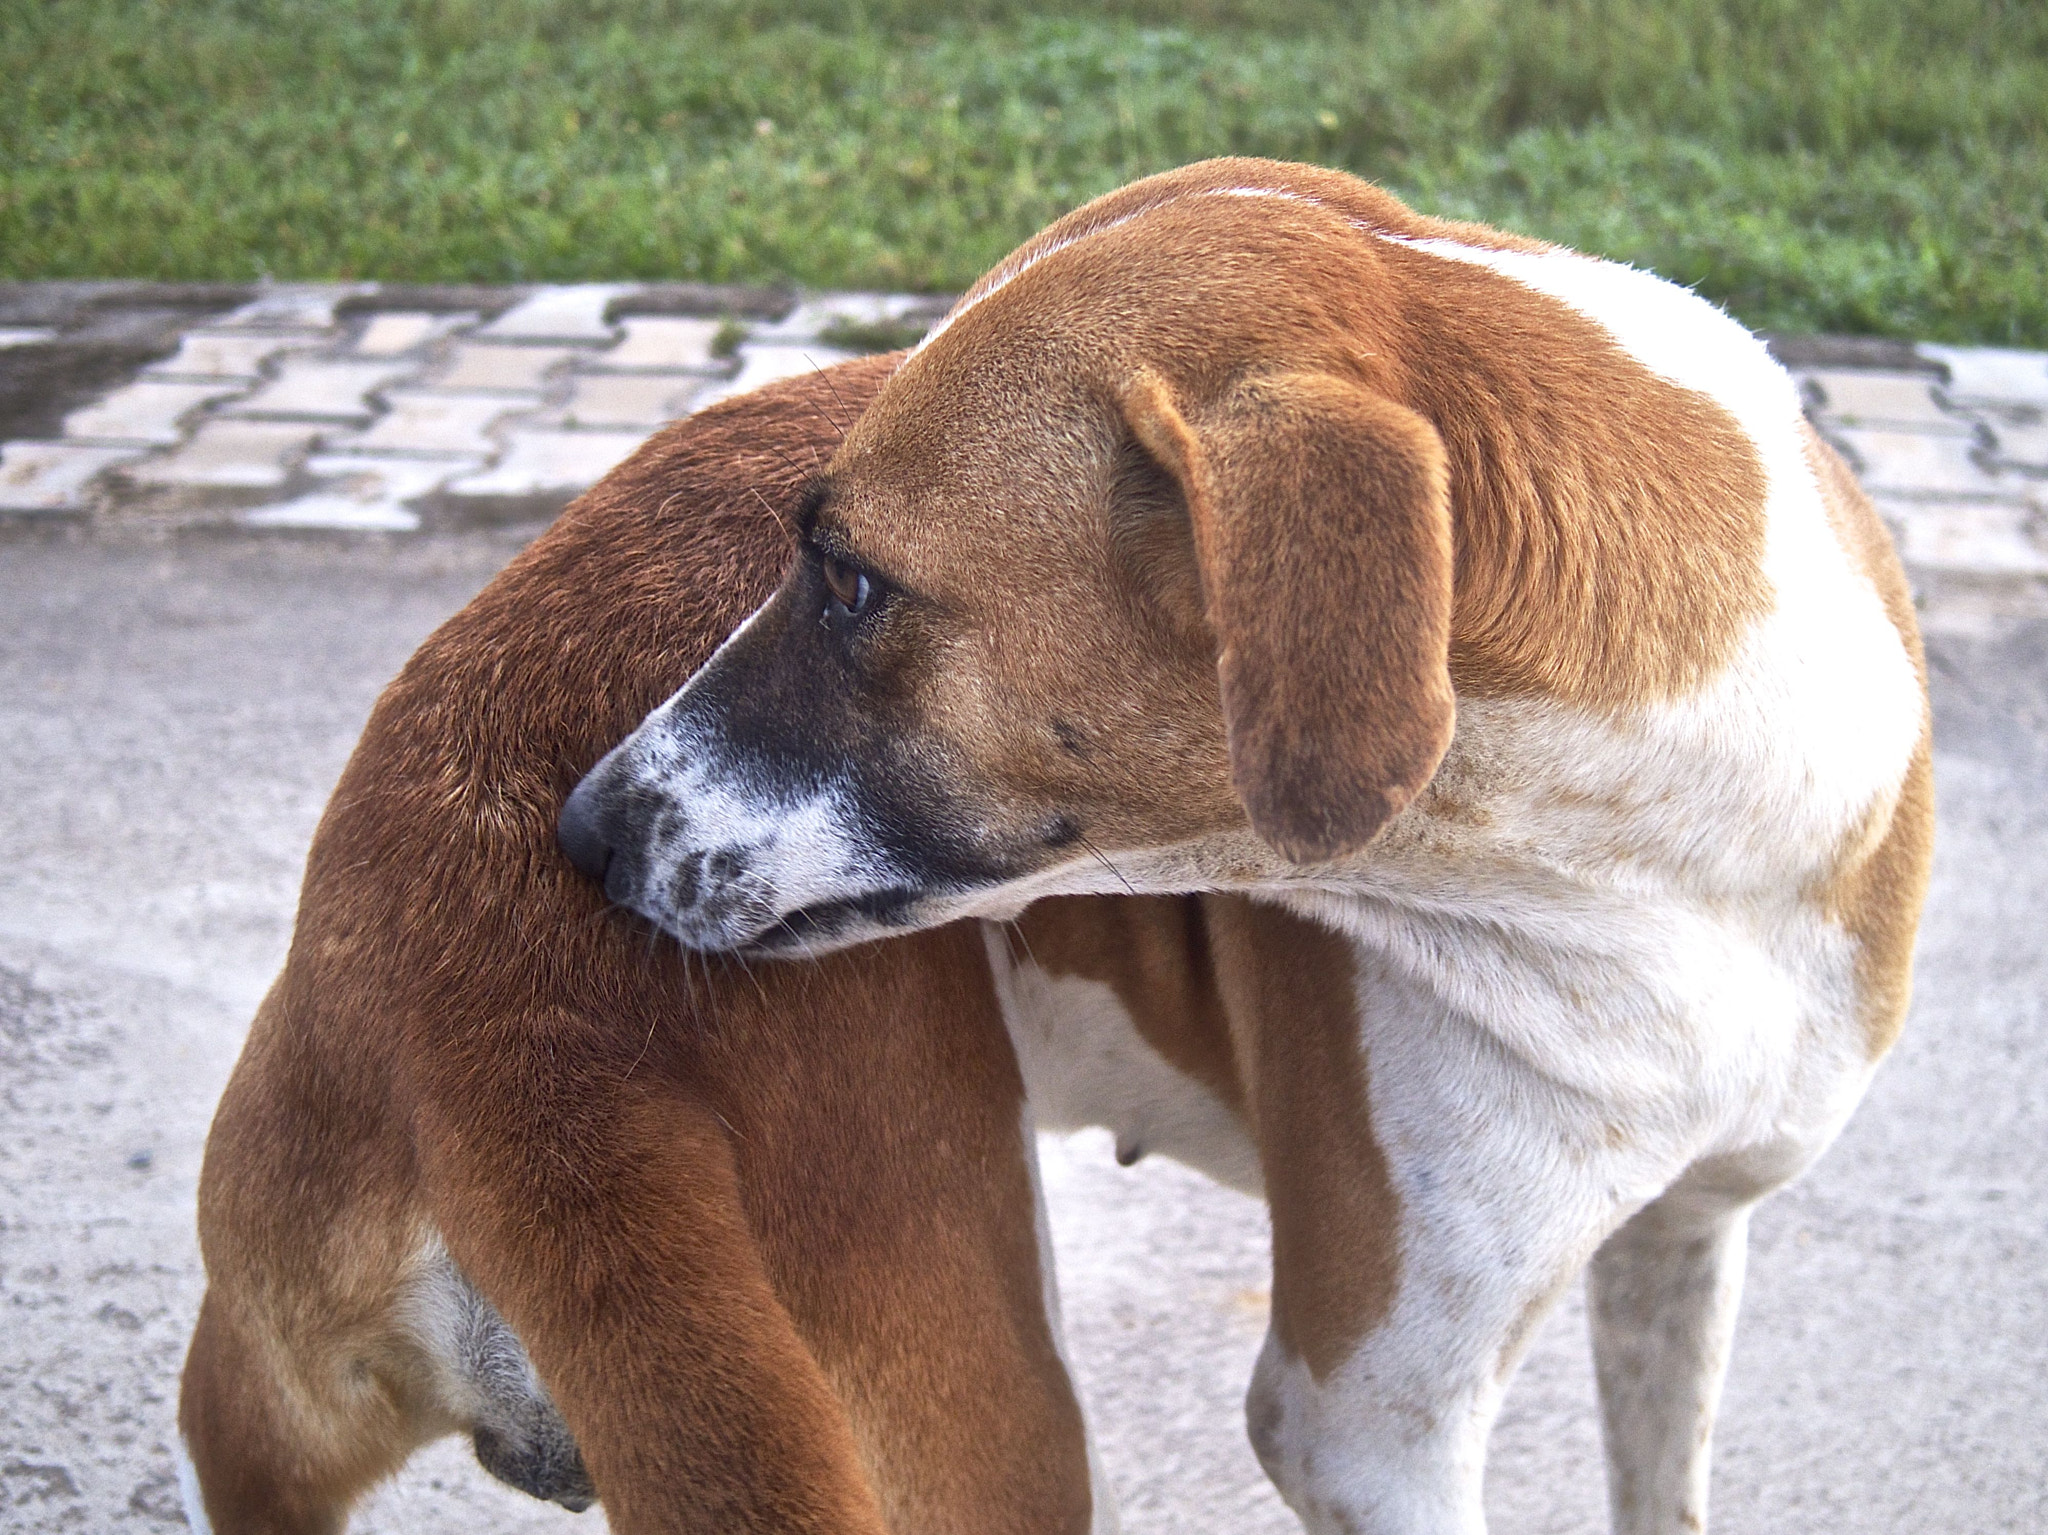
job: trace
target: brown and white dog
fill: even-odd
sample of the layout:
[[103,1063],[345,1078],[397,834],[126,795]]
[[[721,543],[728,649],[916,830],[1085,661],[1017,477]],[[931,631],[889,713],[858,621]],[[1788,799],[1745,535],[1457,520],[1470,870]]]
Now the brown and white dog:
[[[1033,1127],[1112,1126],[1122,1157],[1169,1153],[1255,1192],[1261,1181],[1230,1041],[1267,1010],[1262,963],[1320,932],[1296,917],[1229,898],[1048,900],[1011,928],[959,927],[794,968],[755,970],[677,955],[613,913],[553,850],[555,813],[575,776],[692,668],[788,564],[797,487],[893,363],[862,361],[732,401],[664,434],[595,489],[419,651],[376,709],[311,854],[293,952],[252,1033],[210,1135],[199,1211],[210,1282],[181,1397],[189,1523],[222,1533],[338,1530],[358,1495],[432,1437],[463,1431],[500,1479],[576,1509],[603,1493],[612,1529],[1056,1534],[1114,1528],[1113,1499],[1092,1472],[1059,1346],[1056,1295],[1034,1183]],[[1029,1104],[1002,1032],[1007,1021],[1025,1055]]]
[[[1485,1440],[1532,1326],[1587,1261],[1617,1528],[1637,1533],[1702,1527],[1709,1443],[1755,1201],[1809,1165],[1839,1131],[1901,1023],[1931,841],[1928,716],[1911,605],[1881,528],[1761,344],[1709,303],[1647,274],[1475,226],[1439,223],[1342,174],[1242,159],[1207,163],[1132,185],[1061,220],[993,270],[889,381],[805,496],[802,558],[773,598],[578,787],[563,815],[564,845],[614,896],[702,950],[814,954],[1060,893],[1241,891],[1315,919],[1329,935],[1261,971],[1274,993],[1230,1043],[1276,1232],[1274,1319],[1248,1401],[1254,1442],[1284,1495],[1316,1532],[1477,1532]],[[1006,992],[1046,984],[1021,951]]]
[[184,1374],[180,1413],[191,1524],[227,1535],[340,1530],[355,1497],[430,1438],[462,1430],[499,1477],[574,1508],[601,1494],[613,1531],[1066,1535],[1109,1526],[1106,1500],[1093,1505],[1082,1420],[1060,1356],[1024,1095],[976,929],[966,925],[801,966],[755,968],[683,954],[604,902],[555,850],[555,817],[576,777],[709,654],[787,566],[797,485],[839,435],[830,417],[871,397],[892,362],[875,359],[731,401],[661,435],[583,500],[423,646],[380,701],[315,838],[288,964],[262,1009],[211,1130],[199,1217],[209,1285]]

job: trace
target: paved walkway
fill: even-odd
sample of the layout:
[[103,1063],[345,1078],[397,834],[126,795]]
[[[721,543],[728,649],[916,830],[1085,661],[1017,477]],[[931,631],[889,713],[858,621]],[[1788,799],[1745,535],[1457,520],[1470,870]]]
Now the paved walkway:
[[[677,285],[596,284],[530,288],[381,288],[375,285],[282,286],[256,291],[135,284],[22,284],[0,289],[0,358],[18,384],[0,391],[0,512],[146,523],[230,523],[253,529],[417,530],[434,520],[548,516],[626,456],[661,424],[731,394],[924,331],[945,303],[912,295],[831,294],[803,301],[774,291]],[[125,349],[132,366],[103,365]]]
[[[0,284],[0,516],[85,518],[96,524],[412,531],[439,524],[545,519],[670,419],[761,383],[922,333],[945,301],[911,295],[790,293],[686,284],[595,284],[531,287],[244,286],[125,283]],[[1889,522],[1922,592],[1941,591],[1945,610],[2048,612],[2048,353],[1831,338],[1787,338],[1775,345],[1801,380],[1818,426],[1848,455]]]

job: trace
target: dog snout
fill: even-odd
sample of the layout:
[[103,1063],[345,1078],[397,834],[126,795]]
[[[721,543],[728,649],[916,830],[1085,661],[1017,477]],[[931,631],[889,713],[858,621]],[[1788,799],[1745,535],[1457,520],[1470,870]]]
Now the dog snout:
[[561,810],[557,826],[558,845],[579,873],[601,884],[605,883],[617,847],[607,824],[594,772],[584,777],[571,792]]
[[703,831],[678,804],[673,793],[632,767],[611,760],[588,773],[566,798],[557,820],[557,844],[577,871],[600,886],[608,900],[662,926],[693,946],[729,946],[737,929],[748,933],[775,920],[773,884],[756,876],[749,847],[702,845]]

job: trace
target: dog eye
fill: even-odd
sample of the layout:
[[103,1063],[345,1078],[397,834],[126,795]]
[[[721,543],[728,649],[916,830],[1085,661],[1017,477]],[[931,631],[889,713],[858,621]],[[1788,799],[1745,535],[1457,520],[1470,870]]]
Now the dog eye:
[[843,616],[857,616],[866,610],[873,600],[873,586],[867,575],[854,566],[829,554],[821,554],[820,560],[822,575],[831,597],[831,604]]

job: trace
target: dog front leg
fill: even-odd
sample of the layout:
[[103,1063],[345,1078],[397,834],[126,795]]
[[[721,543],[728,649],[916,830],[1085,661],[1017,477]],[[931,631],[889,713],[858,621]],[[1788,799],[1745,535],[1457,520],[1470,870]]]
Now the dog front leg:
[[[1615,1136],[1602,1102],[1539,1074],[1488,1030],[1370,952],[1313,951],[1299,936],[1283,949],[1273,920],[1258,914],[1259,942],[1236,946],[1217,922],[1219,966],[1231,975],[1250,963],[1259,981],[1233,994],[1231,1027],[1250,1042],[1256,1123],[1274,1227],[1273,1320],[1246,1403],[1251,1440],[1280,1491],[1314,1535],[1482,1535],[1483,1477],[1488,1436],[1511,1377],[1536,1327],[1601,1242],[1640,1202],[1671,1185],[1684,1152]],[[1346,984],[1334,991],[1323,980],[1335,969]]]
[[1205,899],[1221,992],[1246,1081],[1273,1225],[1273,1318],[1247,1398],[1248,1431],[1268,1475],[1313,1535],[1473,1535],[1484,1528],[1481,1488],[1487,1434],[1524,1328],[1592,1244],[1539,1219],[1511,1245],[1501,1244],[1479,1210],[1496,1164],[1516,1153],[1511,1144],[1488,1146],[1476,1160],[1456,1143],[1456,1120],[1473,1106],[1427,1101],[1461,1096],[1468,1086],[1443,1069],[1461,1047],[1425,1022],[1431,1002],[1390,975],[1365,973],[1349,939],[1278,908],[1215,896]]
[[1683,1535],[1705,1529],[1712,1429],[1728,1363],[1743,1281],[1750,1202],[1693,1190],[1683,1181],[1635,1215],[1602,1245],[1588,1269],[1588,1299],[1608,1463],[1614,1535]]

